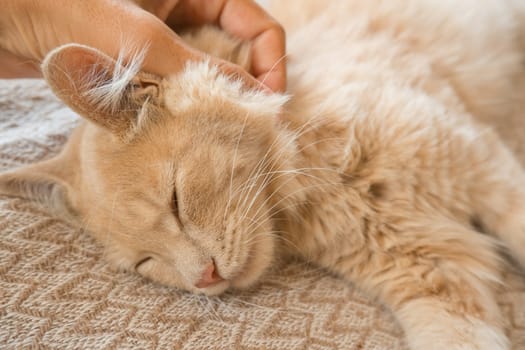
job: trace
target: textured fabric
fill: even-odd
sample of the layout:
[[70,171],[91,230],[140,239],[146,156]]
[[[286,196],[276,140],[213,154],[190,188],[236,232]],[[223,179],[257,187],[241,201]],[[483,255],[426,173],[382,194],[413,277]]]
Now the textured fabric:
[[[86,234],[49,215],[39,206],[24,200],[0,196],[0,348],[16,349],[30,347],[100,349],[154,348],[169,349],[405,349],[402,332],[389,311],[352,286],[329,275],[324,271],[299,262],[290,264],[269,274],[262,284],[250,291],[232,293],[216,298],[197,296],[151,283],[134,274],[112,271],[105,262],[101,248]],[[61,104],[40,80],[0,81],[0,171],[51,157],[59,151],[77,120],[75,114]],[[525,278],[509,268],[506,277],[507,289],[499,295],[508,323],[508,330],[515,349],[525,349]],[[525,123],[517,112],[495,125],[511,147],[525,161]]]

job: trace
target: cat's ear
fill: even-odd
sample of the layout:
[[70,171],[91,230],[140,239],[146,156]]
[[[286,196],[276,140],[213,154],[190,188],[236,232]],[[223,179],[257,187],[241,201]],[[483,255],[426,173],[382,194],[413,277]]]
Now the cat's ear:
[[32,201],[37,202],[50,209],[52,213],[72,220],[76,216],[74,206],[74,193],[73,188],[74,182],[73,165],[64,163],[69,163],[65,157],[59,155],[58,157],[45,161],[20,168],[0,174],[0,194],[10,196],[28,199]]
[[48,83],[58,97],[70,107],[83,117],[119,136],[125,138],[132,134],[150,108],[158,104],[160,100],[161,90],[161,78],[140,71],[143,54],[134,55],[126,64],[121,56],[118,61],[93,48],[76,44],[69,44],[60,47],[49,53],[42,65],[43,74]]

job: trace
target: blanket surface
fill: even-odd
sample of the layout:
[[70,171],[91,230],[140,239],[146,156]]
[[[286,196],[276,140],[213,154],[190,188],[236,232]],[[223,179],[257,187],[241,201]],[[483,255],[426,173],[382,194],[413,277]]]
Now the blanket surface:
[[[151,283],[134,274],[114,272],[107,266],[100,246],[85,233],[48,214],[44,209],[25,200],[0,196],[0,347],[4,349],[36,348],[77,349],[329,349],[406,349],[402,332],[389,311],[353,286],[329,275],[324,271],[300,262],[289,264],[283,269],[269,273],[262,284],[250,291],[232,293],[216,298],[197,296]],[[58,153],[79,118],[55,98],[42,80],[0,80],[0,171],[48,158]],[[509,265],[505,279],[508,288],[498,296],[507,319],[507,328],[515,349],[525,349],[525,277]],[[525,162],[525,121],[521,116],[525,103],[506,119],[493,122],[495,127],[521,160]]]

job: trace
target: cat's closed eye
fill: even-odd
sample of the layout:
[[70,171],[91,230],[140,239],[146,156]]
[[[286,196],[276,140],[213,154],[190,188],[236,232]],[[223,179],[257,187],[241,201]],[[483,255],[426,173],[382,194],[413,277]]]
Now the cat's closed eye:
[[151,256],[147,256],[140,260],[135,264],[135,271],[138,271],[140,267],[149,261],[153,259]]

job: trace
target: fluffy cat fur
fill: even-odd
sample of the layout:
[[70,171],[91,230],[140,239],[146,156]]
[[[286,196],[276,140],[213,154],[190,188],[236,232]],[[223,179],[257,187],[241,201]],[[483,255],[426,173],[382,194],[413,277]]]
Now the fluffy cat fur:
[[[519,262],[525,264],[525,177],[522,168],[492,130],[474,119],[503,118],[521,92],[515,92],[513,78],[523,71],[522,28],[523,2],[515,0],[394,0],[344,1],[288,0],[275,3],[275,13],[289,30],[289,97],[247,90],[206,63],[189,63],[181,74],[160,78],[138,70],[140,59],[126,66],[86,46],[66,45],[49,54],[42,66],[45,77],[57,95],[88,121],[76,129],[61,154],[53,159],[0,175],[0,193],[44,200],[53,210],[86,228],[105,247],[109,261],[118,268],[135,271],[154,281],[209,295],[254,285],[279,256],[297,256],[322,266],[379,298],[396,313],[412,349],[509,349],[494,294],[499,286],[502,261],[498,251],[506,247]],[[246,47],[209,28],[191,42],[242,64],[249,61]],[[196,286],[211,260],[223,280],[200,289]]]

